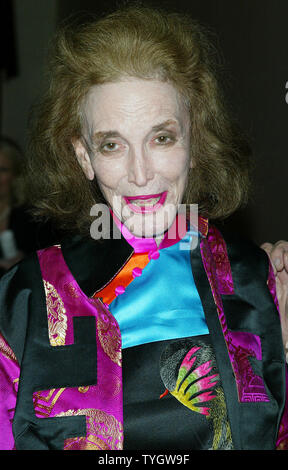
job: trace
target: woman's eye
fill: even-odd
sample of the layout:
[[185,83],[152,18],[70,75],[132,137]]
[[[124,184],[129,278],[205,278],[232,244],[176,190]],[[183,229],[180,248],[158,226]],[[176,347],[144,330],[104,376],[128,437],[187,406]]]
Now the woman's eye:
[[171,136],[165,135],[161,135],[155,138],[155,142],[158,144],[163,145],[173,142],[174,140]]
[[101,151],[107,152],[111,152],[119,149],[117,148],[119,147],[117,143],[113,142],[109,142],[104,144],[100,146]]

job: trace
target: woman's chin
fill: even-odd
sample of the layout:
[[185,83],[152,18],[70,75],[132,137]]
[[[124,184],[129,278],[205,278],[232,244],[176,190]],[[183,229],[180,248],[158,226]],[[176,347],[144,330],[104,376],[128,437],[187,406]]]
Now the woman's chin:
[[124,223],[130,233],[137,237],[146,238],[154,238],[163,236],[164,234],[172,224],[175,218],[176,211],[171,212],[157,211],[159,213],[147,214],[136,214],[126,220]]

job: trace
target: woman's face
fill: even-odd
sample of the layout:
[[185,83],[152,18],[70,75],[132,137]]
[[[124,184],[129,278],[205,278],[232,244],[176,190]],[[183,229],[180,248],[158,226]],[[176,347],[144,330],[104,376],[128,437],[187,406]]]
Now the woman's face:
[[[144,80],[133,78],[127,80],[96,86],[91,89],[87,97],[83,111],[84,117],[83,140],[78,140],[73,142],[78,160],[87,178],[92,181],[96,177],[99,186],[108,204],[117,216],[134,235],[142,237],[161,236],[172,224],[185,190],[190,163],[190,124],[189,115],[176,89],[170,84],[155,80]],[[91,150],[87,152],[87,143]]]
[[0,198],[4,198],[9,197],[10,194],[12,189],[12,182],[14,177],[13,170],[13,166],[11,161],[4,153],[0,151]]

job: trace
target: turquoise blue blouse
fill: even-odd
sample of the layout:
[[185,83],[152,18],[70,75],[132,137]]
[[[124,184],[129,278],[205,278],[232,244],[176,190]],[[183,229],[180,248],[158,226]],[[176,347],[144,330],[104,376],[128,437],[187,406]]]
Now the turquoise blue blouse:
[[[127,287],[124,293],[116,297],[110,304],[110,310],[117,320],[121,331],[122,339],[122,349],[146,343],[189,336],[209,334],[202,305],[195,284],[190,261],[191,252],[188,248],[201,234],[190,229],[182,239],[177,239],[170,244],[164,243],[160,244],[157,255],[152,258],[142,272],[141,276],[135,278]],[[129,243],[135,246],[135,238],[126,237],[124,230],[124,235]],[[141,239],[142,248],[134,251],[143,251],[148,248],[143,248],[143,239]]]

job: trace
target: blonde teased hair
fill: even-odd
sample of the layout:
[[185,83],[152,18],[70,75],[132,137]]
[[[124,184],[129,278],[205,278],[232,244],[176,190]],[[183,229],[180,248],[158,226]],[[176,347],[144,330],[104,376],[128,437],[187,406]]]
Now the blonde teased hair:
[[32,129],[27,167],[27,181],[35,215],[53,219],[61,229],[85,233],[91,222],[90,209],[95,202],[104,201],[96,182],[87,181],[75,157],[71,140],[82,135],[81,106],[91,87],[98,84],[114,82],[126,76],[148,79],[158,79],[172,83],[182,96],[189,109],[191,120],[191,156],[195,165],[189,176],[187,191],[183,202],[198,204],[202,214],[213,219],[225,218],[247,202],[249,192],[250,150],[245,140],[228,115],[215,75],[214,49],[202,27],[185,14],[165,13],[157,9],[140,6],[132,6],[122,8],[99,19],[92,18],[84,23],[71,21],[61,27],[54,40],[49,63],[49,87],[37,109]]

